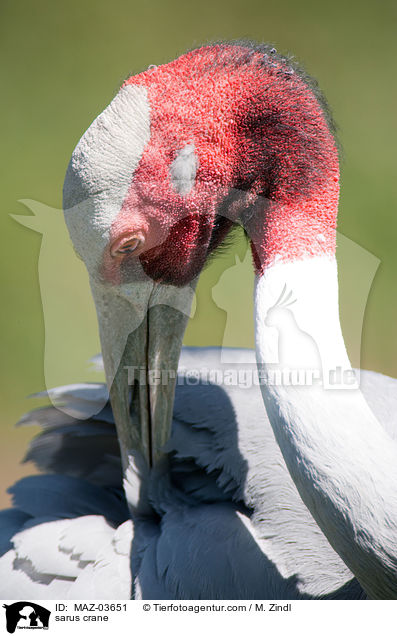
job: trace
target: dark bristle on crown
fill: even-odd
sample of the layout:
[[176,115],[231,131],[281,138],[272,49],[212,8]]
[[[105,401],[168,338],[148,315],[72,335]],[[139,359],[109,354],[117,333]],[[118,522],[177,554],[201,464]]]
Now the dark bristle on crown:
[[[316,79],[308,74],[303,67],[292,56],[279,54],[273,44],[256,42],[246,39],[237,39],[239,40],[223,41],[221,40],[213,41],[194,47],[188,51],[191,52],[210,46],[218,46],[222,49],[235,47],[236,53],[233,60],[236,65],[243,65],[249,63],[253,54],[261,54],[263,59],[263,64],[267,67],[274,67],[276,62],[284,67],[283,72],[287,75],[291,75],[295,74],[305,83],[315,96],[321,108],[328,125],[328,127],[334,138],[341,159],[342,149],[337,134],[338,129],[333,117],[331,109]],[[246,49],[246,53],[242,53],[242,49]]]

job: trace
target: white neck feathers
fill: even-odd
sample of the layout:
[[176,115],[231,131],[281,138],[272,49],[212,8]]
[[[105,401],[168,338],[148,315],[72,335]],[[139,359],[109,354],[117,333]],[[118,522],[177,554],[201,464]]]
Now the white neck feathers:
[[334,258],[322,256],[295,262],[279,262],[268,268],[255,284],[255,325],[257,360],[263,379],[261,390],[269,418],[289,471],[304,502],[331,544],[352,571],[372,598],[397,598],[397,515],[392,513],[397,510],[397,446],[384,431],[370,410],[355,382],[342,337],[338,313],[338,292],[336,263]]

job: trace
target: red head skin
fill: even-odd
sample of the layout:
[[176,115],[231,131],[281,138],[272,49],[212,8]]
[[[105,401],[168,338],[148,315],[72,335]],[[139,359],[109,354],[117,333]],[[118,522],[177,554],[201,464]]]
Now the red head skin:
[[[178,285],[186,284],[199,273],[209,252],[221,242],[234,221],[240,221],[250,237],[257,275],[276,258],[289,260],[334,253],[339,185],[338,155],[334,139],[318,100],[306,83],[282,58],[242,45],[219,44],[194,50],[167,64],[131,77],[124,84],[146,86],[150,107],[150,140],[133,175],[129,191],[111,230],[110,245],[124,235],[139,231],[146,236],[146,244],[133,257],[139,256],[146,273],[155,280]],[[194,185],[190,192],[182,196],[173,187],[170,168],[178,152],[188,144],[194,144],[198,167]],[[106,251],[103,264],[104,277],[115,282],[128,274],[129,255],[114,259]]]

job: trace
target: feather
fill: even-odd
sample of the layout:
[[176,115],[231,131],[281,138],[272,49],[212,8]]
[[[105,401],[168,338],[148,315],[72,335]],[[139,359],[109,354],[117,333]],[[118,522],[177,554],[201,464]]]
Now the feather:
[[[148,473],[132,459],[125,477],[125,499],[121,489],[121,466],[116,433],[109,404],[103,409],[108,415],[81,420],[65,415],[52,406],[29,413],[23,419],[23,424],[41,424],[42,431],[32,444],[27,456],[44,470],[58,473],[25,478],[11,488],[15,508],[0,513],[0,533],[4,554],[0,559],[0,593],[3,598],[128,598],[131,594],[138,598],[363,598],[363,592],[346,567],[330,547],[300,499],[290,477],[263,410],[259,388],[254,385],[247,389],[202,381],[193,387],[185,380],[188,372],[201,367],[223,372],[232,364],[253,366],[253,353],[245,350],[229,350],[227,366],[222,364],[219,349],[183,349],[176,392],[172,433],[168,442],[169,474]],[[395,381],[369,372],[361,372],[362,388],[372,408],[380,414],[391,435],[397,432]],[[98,386],[84,398],[85,384],[61,388],[57,394],[62,401],[71,400],[74,406],[94,400],[104,392]],[[131,521],[126,501],[135,512]]]
[[103,545],[98,551],[93,562],[89,563],[87,567],[80,574],[70,589],[68,598],[101,599],[115,600],[120,599],[130,599],[132,594],[132,587],[130,563],[130,556],[133,537],[133,525],[131,519],[119,526],[112,534],[109,542]]
[[16,557],[14,550],[10,550],[5,555],[0,558],[0,598],[7,600],[24,599],[29,598],[34,600],[47,599],[64,599],[70,587],[70,580],[48,579],[47,583],[40,583],[34,580],[22,569],[15,569],[14,564]]
[[96,514],[103,514],[108,519],[116,524],[125,521],[128,517],[128,510],[125,503],[116,490],[100,487],[78,478],[62,475],[40,475],[23,478],[9,489],[15,507],[30,515],[38,517],[48,515],[69,518],[85,515]]
[[11,539],[23,526],[31,517],[26,513],[14,508],[0,511],[0,526],[1,530],[0,537],[0,557],[12,548],[12,544]]

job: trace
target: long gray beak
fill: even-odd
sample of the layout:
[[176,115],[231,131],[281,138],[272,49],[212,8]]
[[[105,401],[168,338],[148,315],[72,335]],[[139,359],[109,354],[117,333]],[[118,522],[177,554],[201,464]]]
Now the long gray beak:
[[157,466],[164,455],[163,448],[170,436],[178,364],[183,338],[193,299],[195,283],[185,288],[176,288],[146,281],[141,283],[123,286],[117,290],[92,283],[92,289],[97,309],[104,363],[121,450],[124,470],[128,465],[130,456],[143,457],[148,467]]

